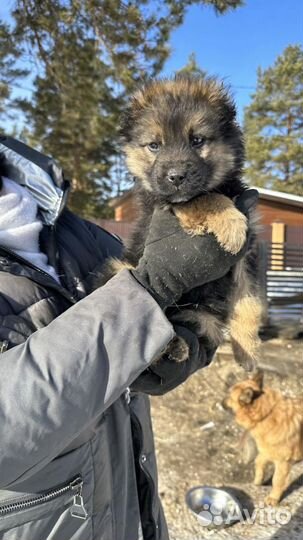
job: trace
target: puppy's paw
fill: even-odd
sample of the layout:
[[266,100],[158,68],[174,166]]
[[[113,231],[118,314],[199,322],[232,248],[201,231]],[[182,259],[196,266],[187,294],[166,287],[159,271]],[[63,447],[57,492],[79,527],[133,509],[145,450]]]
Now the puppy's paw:
[[222,195],[214,194],[211,197],[215,199],[209,201],[210,208],[209,209],[206,220],[206,227],[208,232],[213,233],[222,247],[227,251],[233,254],[238,253],[244,245],[246,241],[247,229],[248,228],[247,219],[234,205],[230,199]]
[[277,506],[279,503],[279,499],[276,498],[271,496],[272,495],[268,495],[265,499],[264,502],[266,506]]
[[207,228],[208,232],[212,232],[216,237],[219,243],[224,249],[232,254],[237,254],[245,244],[247,235],[247,219],[241,212],[235,208],[228,209],[223,212],[219,220],[212,219]]
[[221,246],[227,251],[233,254],[238,253],[245,243],[247,231],[247,219],[235,206],[229,198],[220,194],[211,193],[211,194],[201,196],[187,203],[174,205],[174,210],[182,227],[191,235],[202,235],[206,233],[213,233]]
[[184,361],[188,358],[189,354],[189,347],[185,340],[182,337],[176,336],[170,343],[167,348],[165,352],[165,354],[168,358],[170,360],[179,363]]

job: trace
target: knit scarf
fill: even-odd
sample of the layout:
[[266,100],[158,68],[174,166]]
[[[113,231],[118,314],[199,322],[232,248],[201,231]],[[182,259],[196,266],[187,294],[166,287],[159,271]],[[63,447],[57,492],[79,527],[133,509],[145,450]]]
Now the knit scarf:
[[48,264],[47,256],[41,252],[39,245],[39,234],[43,226],[41,221],[37,217],[38,207],[35,200],[27,189],[8,178],[2,177],[3,183],[2,189],[0,192],[0,246],[7,248],[28,261],[51,276],[59,283],[59,279],[54,268]]

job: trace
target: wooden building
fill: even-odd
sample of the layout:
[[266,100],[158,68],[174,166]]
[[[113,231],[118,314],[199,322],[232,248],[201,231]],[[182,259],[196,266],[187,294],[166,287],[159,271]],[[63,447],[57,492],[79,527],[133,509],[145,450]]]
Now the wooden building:
[[258,210],[260,214],[262,227],[260,235],[268,241],[277,242],[284,242],[294,245],[303,245],[303,196],[299,196],[270,190],[261,188],[257,188],[259,192],[259,199]]

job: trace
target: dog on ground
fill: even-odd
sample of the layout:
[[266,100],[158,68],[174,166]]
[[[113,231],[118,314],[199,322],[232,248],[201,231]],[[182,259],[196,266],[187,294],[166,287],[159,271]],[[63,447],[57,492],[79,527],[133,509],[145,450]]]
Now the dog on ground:
[[[245,244],[248,230],[254,230],[254,213],[252,209],[248,219],[237,209],[234,203],[237,197],[245,191],[246,187],[241,178],[244,155],[243,137],[236,120],[235,106],[223,85],[215,80],[206,78],[177,77],[171,80],[152,81],[136,93],[123,117],[121,131],[128,169],[135,178],[135,194],[141,211],[133,235],[125,250],[123,262],[112,260],[104,275],[108,278],[125,267],[136,266],[143,252],[155,206],[167,206],[174,212],[183,228],[192,235],[214,234],[222,248],[236,255]],[[256,285],[256,271],[251,249],[245,258],[235,265],[228,275],[198,288],[184,295],[177,306],[169,308],[166,313],[170,321],[191,326],[201,340],[215,348],[223,341],[225,328],[229,326],[235,358],[249,370],[256,364],[258,345],[258,331],[262,309]],[[170,356],[173,360],[182,361],[187,357],[188,349],[176,339],[171,347]]]
[[265,504],[273,506],[278,504],[289,483],[289,475],[293,464],[303,460],[303,397],[294,399],[285,397],[279,392],[263,385],[263,374],[260,370],[253,377],[233,386],[223,404],[234,412],[236,422],[242,427],[246,429],[255,441],[258,453],[255,462],[255,486],[263,485],[266,466],[271,462],[275,468],[272,483],[272,490],[265,500]]

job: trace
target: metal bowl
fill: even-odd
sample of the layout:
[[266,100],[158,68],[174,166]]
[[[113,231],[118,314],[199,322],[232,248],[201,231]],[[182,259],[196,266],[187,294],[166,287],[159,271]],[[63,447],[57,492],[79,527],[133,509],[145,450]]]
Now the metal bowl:
[[189,490],[186,495],[186,503],[191,512],[198,518],[200,524],[208,528],[217,528],[227,527],[241,520],[242,518],[242,507],[239,501],[232,495],[228,492],[220,488],[215,488],[207,486],[197,486]]

